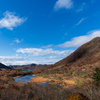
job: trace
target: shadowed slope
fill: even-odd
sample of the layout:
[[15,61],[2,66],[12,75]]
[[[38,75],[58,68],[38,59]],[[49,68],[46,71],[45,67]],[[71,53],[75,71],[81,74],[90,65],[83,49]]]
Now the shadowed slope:
[[56,63],[52,66],[49,67],[56,67],[57,69],[57,67],[72,66],[82,66],[88,64],[100,63],[100,37],[97,37],[95,38],[89,42],[86,43],[81,46],[75,51],[67,57]]
[[4,68],[11,69],[13,68],[8,67],[5,65],[1,63],[0,64],[0,68]]
[[39,64],[29,64],[27,65],[10,65],[9,67],[13,68],[14,69],[38,69],[47,67],[49,65],[43,64],[45,65]]

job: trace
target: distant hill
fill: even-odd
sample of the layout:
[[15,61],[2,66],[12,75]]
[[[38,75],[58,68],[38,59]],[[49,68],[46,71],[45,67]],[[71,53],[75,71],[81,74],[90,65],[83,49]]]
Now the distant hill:
[[10,65],[9,67],[16,69],[35,69],[44,68],[48,66],[49,65],[43,64],[45,65],[39,64],[29,64],[27,65]]
[[100,67],[100,37],[97,37],[91,40],[91,41],[86,43],[81,46],[75,51],[67,57],[58,62],[53,65],[52,65],[47,68],[57,68],[57,69],[61,68],[65,68],[65,67],[69,68],[73,68],[75,69],[76,67],[80,67],[84,69],[88,68],[90,68],[86,66],[89,66],[93,68],[94,67]]
[[13,69],[1,63],[0,64],[0,68],[2,68]]

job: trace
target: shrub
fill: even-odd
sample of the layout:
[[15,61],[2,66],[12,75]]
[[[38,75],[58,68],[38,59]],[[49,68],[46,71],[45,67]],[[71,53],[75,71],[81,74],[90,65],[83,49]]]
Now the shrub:
[[94,72],[92,77],[93,81],[93,83],[97,86],[99,86],[100,84],[100,69],[99,68],[95,68],[95,72]]

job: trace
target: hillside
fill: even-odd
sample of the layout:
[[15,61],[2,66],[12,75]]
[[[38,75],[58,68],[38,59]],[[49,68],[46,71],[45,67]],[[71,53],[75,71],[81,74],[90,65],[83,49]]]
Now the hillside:
[[11,68],[1,63],[0,64],[0,68],[4,68],[11,69]]
[[80,67],[82,69],[87,69],[95,67],[100,67],[100,37],[97,37],[91,40],[91,41],[86,43],[81,46],[75,51],[67,57],[58,62],[51,66],[49,66],[49,68],[58,69],[67,68],[71,69],[75,69]]
[[27,65],[10,65],[9,67],[16,69],[35,69],[44,68],[48,66],[49,65],[43,64],[45,65],[37,64],[29,64]]

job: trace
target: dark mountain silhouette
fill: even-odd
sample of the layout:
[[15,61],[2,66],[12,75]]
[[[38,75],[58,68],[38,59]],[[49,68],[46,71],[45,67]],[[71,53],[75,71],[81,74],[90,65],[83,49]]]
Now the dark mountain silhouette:
[[13,69],[1,63],[0,64],[0,68],[2,68]]
[[49,66],[49,68],[57,68],[68,67],[87,66],[87,65],[92,66],[99,66],[100,64],[100,37],[97,37],[91,40],[91,41],[86,43],[81,46],[75,51],[67,57],[58,62],[53,65]]
[[48,66],[49,65],[43,64],[45,65],[40,64],[36,64],[32,63],[34,64],[22,65],[10,65],[9,67],[16,69],[33,69],[44,68]]

